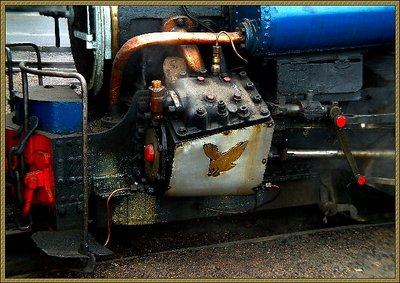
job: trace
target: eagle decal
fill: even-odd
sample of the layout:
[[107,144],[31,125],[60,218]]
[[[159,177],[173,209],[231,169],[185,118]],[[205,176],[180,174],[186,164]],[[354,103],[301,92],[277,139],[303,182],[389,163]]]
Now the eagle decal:
[[248,142],[244,141],[245,142],[240,142],[227,151],[222,153],[219,151],[217,146],[213,144],[209,143],[203,145],[203,149],[206,156],[210,158],[210,160],[208,176],[212,176],[214,177],[219,176],[221,172],[230,170],[236,166],[234,162],[240,158],[246,147]]

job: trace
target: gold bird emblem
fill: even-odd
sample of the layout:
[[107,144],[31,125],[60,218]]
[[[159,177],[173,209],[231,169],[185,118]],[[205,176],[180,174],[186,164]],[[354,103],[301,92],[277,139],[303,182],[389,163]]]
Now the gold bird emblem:
[[234,162],[240,158],[246,147],[248,142],[244,141],[245,142],[240,142],[227,151],[222,153],[219,151],[217,146],[213,144],[209,143],[203,145],[203,149],[206,156],[210,158],[210,160],[208,176],[212,176],[214,177],[218,176],[222,172],[230,170],[236,166]]

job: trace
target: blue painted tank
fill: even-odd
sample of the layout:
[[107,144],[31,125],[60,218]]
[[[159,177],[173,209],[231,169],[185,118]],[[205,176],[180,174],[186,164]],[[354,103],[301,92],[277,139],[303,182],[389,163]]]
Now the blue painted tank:
[[235,6],[234,11],[234,25],[239,26],[241,22],[246,31],[246,48],[249,53],[256,55],[265,54],[299,53],[303,52],[364,47],[388,44],[395,42],[395,6]]
[[[39,119],[38,130],[44,131],[57,134],[68,134],[82,131],[82,104],[81,99],[69,85],[59,85],[57,86],[31,86],[29,89],[29,102],[28,106],[29,116],[37,116]],[[24,117],[24,110],[23,97],[21,93],[16,93],[15,110],[15,122],[18,124],[22,124]]]

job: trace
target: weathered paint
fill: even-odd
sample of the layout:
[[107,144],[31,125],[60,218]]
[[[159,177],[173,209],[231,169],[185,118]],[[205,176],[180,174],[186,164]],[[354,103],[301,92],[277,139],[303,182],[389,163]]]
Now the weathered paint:
[[[186,141],[176,146],[169,188],[166,192],[166,196],[182,197],[189,196],[236,195],[246,195],[255,193],[253,189],[259,186],[262,182],[266,164],[265,159],[267,159],[271,143],[273,131],[273,126],[269,127],[266,123],[263,123],[227,132],[223,132],[209,136],[194,140]],[[204,152],[203,148],[204,144],[210,143],[218,146],[218,152],[226,152],[239,143],[245,141],[249,142],[240,157],[234,162],[236,165],[233,169],[222,172],[217,176],[208,176],[210,160]]]
[[151,224],[155,222],[156,202],[156,197],[149,195],[145,193],[135,193],[131,195],[126,197],[125,197],[119,202],[117,203],[113,212],[112,217],[113,224],[130,225],[140,225]]

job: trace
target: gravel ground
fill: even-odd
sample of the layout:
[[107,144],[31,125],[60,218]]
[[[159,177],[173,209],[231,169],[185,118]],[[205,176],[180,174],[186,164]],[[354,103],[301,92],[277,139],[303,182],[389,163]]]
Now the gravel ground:
[[[72,62],[74,61],[71,52],[42,52],[44,51],[40,52],[42,62]],[[12,57],[13,61],[23,61],[21,60],[36,62],[37,58],[35,52],[31,51],[18,51],[12,50]]]
[[307,235],[297,235],[269,241],[236,243],[222,247],[207,247],[200,249],[191,249],[167,252],[132,258],[125,261],[116,261],[110,264],[101,264],[96,268],[94,278],[394,278],[396,265],[395,238],[395,225],[386,226],[352,229],[348,230],[323,232]]
[[[61,62],[73,62],[72,54],[69,52],[41,52],[42,57],[42,61]],[[79,84],[78,80],[74,79],[49,77],[43,77],[43,85],[64,85]],[[13,60],[36,61],[36,53],[32,52],[24,51],[13,51]],[[22,93],[22,84],[21,73],[14,73],[13,76],[14,89],[18,92]],[[38,78],[36,75],[28,74],[28,86],[34,86],[38,85]],[[9,97],[8,89],[9,85],[8,78],[8,73],[6,76],[6,82],[5,86],[7,91],[6,97]],[[10,109],[8,103],[6,105],[6,113],[10,113]]]
[[[72,54],[69,52],[41,52],[42,61],[61,62],[73,62]],[[32,52],[24,51],[12,51],[13,60],[18,61],[23,61],[21,60],[30,61],[36,61],[36,53]],[[44,77],[43,80],[44,85],[48,84],[51,85],[67,85],[73,82],[78,82],[74,79],[68,79],[49,77]],[[22,92],[22,88],[21,75],[20,73],[14,73],[13,77],[14,81],[14,89],[18,91]],[[28,74],[28,79],[29,85],[38,85],[38,80],[36,75]],[[7,74],[6,83],[6,89],[8,89],[8,76]]]

